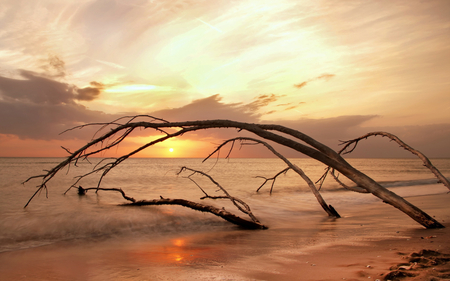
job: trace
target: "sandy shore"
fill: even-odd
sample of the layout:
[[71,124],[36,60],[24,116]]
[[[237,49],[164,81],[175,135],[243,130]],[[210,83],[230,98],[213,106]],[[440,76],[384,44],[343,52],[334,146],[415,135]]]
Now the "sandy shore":
[[164,238],[152,239],[143,237],[68,241],[30,249],[0,253],[0,280],[209,280],[450,280],[450,226],[450,194],[432,195],[411,197],[407,199],[434,216],[447,228],[430,230],[423,229],[403,214],[382,203],[376,203],[354,209],[340,208],[345,217],[338,220],[320,219],[313,223],[318,218],[299,222],[299,228],[290,228],[283,224],[264,231],[249,231],[232,228],[228,231],[200,233],[181,236],[174,234]]

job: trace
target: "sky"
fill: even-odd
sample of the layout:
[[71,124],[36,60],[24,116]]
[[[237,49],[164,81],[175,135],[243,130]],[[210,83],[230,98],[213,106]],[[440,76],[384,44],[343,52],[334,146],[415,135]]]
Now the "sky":
[[[281,124],[299,130],[336,149],[340,140],[352,139],[372,131],[386,131],[395,134],[409,144],[432,158],[450,157],[450,0],[337,1],[257,0],[2,0],[0,4],[0,144],[0,157],[47,157],[68,155],[60,146],[75,150],[91,139],[93,131],[89,129],[60,134],[64,130],[89,122],[107,122],[126,115],[146,114],[172,121],[218,119],[229,119],[245,122]],[[213,130],[190,134],[144,151],[139,157],[203,157],[224,140],[239,135],[235,130]],[[354,157],[409,157],[408,153],[386,139],[376,138],[362,143],[354,153]],[[159,136],[155,131],[133,135],[114,152],[120,153]],[[237,157],[267,157],[271,154],[258,148],[246,146],[231,155]],[[282,148],[288,157],[301,156]]]

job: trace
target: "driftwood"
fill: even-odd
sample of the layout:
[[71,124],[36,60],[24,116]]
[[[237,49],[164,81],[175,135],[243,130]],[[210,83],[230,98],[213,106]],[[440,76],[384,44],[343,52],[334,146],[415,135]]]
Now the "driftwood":
[[[337,152],[310,137],[296,130],[279,125],[261,124],[255,124],[226,120],[213,120],[170,122],[150,116],[134,116],[121,118],[109,123],[93,124],[88,124],[76,127],[71,130],[87,126],[100,125],[101,129],[108,128],[109,130],[96,137],[84,146],[73,152],[66,149],[70,154],[68,158],[44,174],[31,177],[25,181],[40,178],[41,182],[37,187],[37,189],[25,206],[26,207],[37,194],[43,190],[47,191],[47,183],[62,169],[77,164],[79,160],[84,160],[93,155],[97,155],[102,152],[118,145],[132,132],[137,129],[154,129],[165,135],[137,148],[131,152],[116,158],[107,159],[96,165],[90,173],[78,177],[73,185],[83,178],[101,172],[97,186],[99,188],[103,179],[111,170],[130,157],[143,150],[157,143],[192,132],[216,128],[234,128],[240,131],[247,131],[259,137],[293,149],[321,162],[353,181],[360,190],[370,193],[403,212],[426,228],[440,228],[444,226],[424,212],[401,197],[383,187],[368,176],[353,167]],[[307,183],[323,208],[329,215],[338,216],[337,212],[325,203],[314,183],[306,176],[300,168],[292,164],[274,150],[272,150],[265,141],[247,138],[247,140],[262,144],[270,150],[287,164],[289,168],[301,176]],[[356,145],[360,139],[366,136],[346,142],[346,147],[352,144]],[[137,121],[138,117],[147,119],[144,121]],[[107,143],[99,148],[94,145]],[[237,138],[225,142],[234,142]]]
[[[102,188],[100,187],[84,188],[80,186],[77,187],[79,195],[85,195],[89,190],[102,191],[115,191],[120,193],[124,199],[132,202],[121,204],[121,206],[136,206],[159,205],[177,205],[186,207],[198,211],[211,213],[232,223],[248,229],[267,229],[267,226],[261,224],[251,211],[250,207],[243,201],[230,195],[223,187],[210,176],[203,172],[186,167],[182,167],[178,173],[181,174],[184,170],[192,173],[187,177],[194,182],[205,195],[199,199],[229,199],[240,211],[249,216],[251,220],[244,219],[222,208],[218,208],[214,206],[199,203],[183,199],[175,199],[165,198],[161,196],[159,199],[147,200],[137,200],[131,197],[127,196],[123,190],[119,188]],[[211,196],[191,178],[194,174],[199,174],[206,177],[216,185],[225,194],[222,196]]]
[[[275,155],[286,163],[288,167],[276,175],[274,179],[279,175],[286,171],[290,168],[303,178],[310,188],[319,203],[325,211],[329,216],[333,216],[338,218],[341,216],[337,212],[332,206],[327,204],[315,186],[313,181],[296,165],[291,163],[288,159],[279,153],[270,145],[266,142],[257,139],[244,137],[239,137],[237,138],[231,139],[224,142],[215,149],[205,160],[209,158],[213,154],[218,151],[226,144],[230,142],[241,141],[250,141],[255,143],[264,145],[268,149]],[[262,187],[263,186],[259,186],[258,190]],[[266,180],[263,185],[268,181]],[[271,191],[273,188],[272,184]]]
[[258,222],[246,220],[229,212],[222,208],[222,209],[209,205],[202,204],[187,200],[183,199],[176,199],[162,198],[160,199],[149,200],[145,200],[137,201],[132,203],[122,204],[124,206],[136,206],[159,205],[178,205],[182,206],[187,207],[194,210],[211,213],[224,219],[232,223],[248,229],[267,229],[267,227]]
[[[415,155],[423,162],[425,167],[426,167],[435,175],[438,180],[438,183],[444,184],[450,191],[450,183],[446,177],[441,174],[441,173],[431,162],[424,154],[417,150],[413,148],[404,142],[398,137],[390,133],[378,131],[379,132],[371,132],[364,135],[355,139],[350,140],[346,141],[340,141],[343,146],[338,153],[341,154],[349,154],[355,150],[359,142],[363,140],[367,139],[372,136],[379,136],[386,137],[397,143],[401,147]],[[353,191],[363,193],[368,193],[367,190],[359,186],[349,186],[340,181],[338,175],[335,175],[335,169],[331,167],[328,167],[322,177],[316,182],[320,182],[320,186],[322,185],[328,173],[330,173],[336,182],[344,188]]]
[[338,153],[348,154],[354,151],[359,141],[366,139],[372,136],[378,136],[387,137],[393,141],[397,143],[403,148],[408,151],[420,158],[426,167],[438,178],[438,182],[444,184],[450,191],[450,183],[431,162],[424,154],[408,145],[408,144],[404,143],[401,139],[394,135],[386,132],[372,132],[365,135],[355,139],[341,142],[345,146]]

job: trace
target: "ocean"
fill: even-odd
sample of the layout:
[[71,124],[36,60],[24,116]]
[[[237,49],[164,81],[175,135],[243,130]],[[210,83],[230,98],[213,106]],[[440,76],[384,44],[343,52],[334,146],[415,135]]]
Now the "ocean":
[[[146,159],[136,158],[127,160],[108,174],[102,183],[102,188],[121,188],[130,196],[138,200],[160,198],[181,198],[221,207],[245,218],[228,200],[199,199],[204,195],[199,187],[187,177],[189,173],[176,174],[184,166],[206,172],[233,196],[242,199],[250,206],[254,215],[270,229],[258,231],[245,230],[209,213],[203,213],[179,206],[161,206],[127,207],[117,205],[128,202],[118,193],[101,191],[97,194],[91,190],[81,197],[74,188],[64,194],[74,180],[75,176],[89,172],[101,159],[92,159],[66,169],[50,181],[47,192],[43,191],[24,209],[25,204],[34,192],[39,179],[22,184],[29,177],[41,174],[59,163],[63,158],[0,158],[0,252],[16,251],[63,242],[78,243],[85,241],[124,241],[147,240],[157,243],[183,236],[204,234],[213,236],[219,233],[243,233],[263,239],[260,233],[267,232],[264,239],[274,239],[282,243],[278,236],[286,237],[285,243],[310,243],[311,238],[338,221],[345,223],[346,218],[357,215],[362,206],[381,201],[370,194],[360,194],[344,190],[329,176],[321,189],[322,196],[344,217],[337,220],[328,218],[326,214],[320,207],[304,181],[292,171],[278,177],[270,194],[271,181],[257,192],[257,188],[264,182],[264,177],[269,179],[286,167],[279,159],[211,159],[202,164],[202,159]],[[348,159],[351,164],[393,191],[404,197],[433,194],[445,194],[449,192],[418,159]],[[318,180],[326,167],[313,159],[289,159],[303,169],[313,181]],[[192,179],[212,196],[224,195],[205,177],[197,175]],[[450,175],[450,159],[432,159],[432,163],[446,176]],[[99,174],[78,183],[85,188],[94,187]],[[327,236],[326,231],[320,235],[325,241],[332,240],[335,234]],[[346,235],[366,235],[371,232],[369,227],[364,231]],[[411,227],[421,227],[410,219]],[[393,219],[392,225],[398,223]]]

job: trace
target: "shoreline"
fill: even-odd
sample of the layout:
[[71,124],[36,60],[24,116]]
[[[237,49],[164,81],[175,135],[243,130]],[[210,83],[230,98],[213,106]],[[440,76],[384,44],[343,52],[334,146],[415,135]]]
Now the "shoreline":
[[[407,257],[422,250],[431,250],[450,255],[450,209],[448,205],[450,193],[408,197],[408,201],[421,208],[444,224],[447,228],[426,230],[399,211],[378,202],[341,210],[346,214],[343,219],[333,220],[321,217],[309,218],[299,222],[298,228],[290,228],[285,224],[276,225],[269,230],[253,231],[243,230],[231,227],[224,231],[201,232],[185,235],[172,234],[156,240],[151,237],[124,237],[117,239],[110,239],[63,241],[50,245],[27,249],[0,253],[0,275],[5,280],[122,280],[306,280],[383,280],[392,267],[405,262]],[[434,280],[450,280],[450,263],[439,266],[439,272],[431,267],[416,267],[407,271],[418,275],[414,277],[406,277],[400,280],[430,280],[429,275],[435,274]]]

